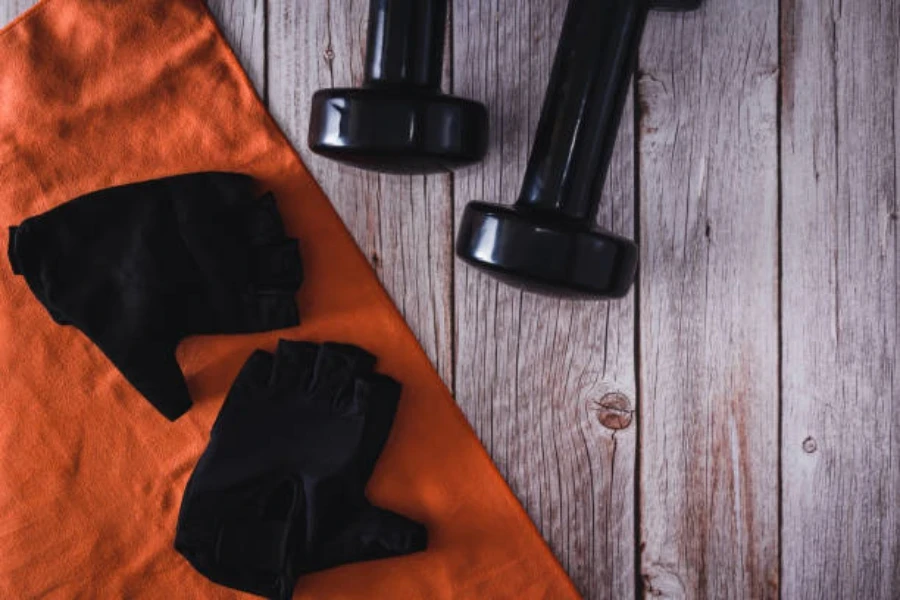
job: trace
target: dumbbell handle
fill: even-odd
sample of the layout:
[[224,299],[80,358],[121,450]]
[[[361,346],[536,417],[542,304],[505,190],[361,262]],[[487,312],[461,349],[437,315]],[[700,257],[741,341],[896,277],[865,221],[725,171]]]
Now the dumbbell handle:
[[441,81],[447,6],[447,0],[370,0],[365,77],[365,86],[376,87],[384,84],[401,85],[435,90],[439,88]]
[[574,219],[594,221],[598,208],[596,190],[603,184],[610,161],[642,34],[650,6],[648,0],[570,0],[530,157],[517,206],[557,213]]

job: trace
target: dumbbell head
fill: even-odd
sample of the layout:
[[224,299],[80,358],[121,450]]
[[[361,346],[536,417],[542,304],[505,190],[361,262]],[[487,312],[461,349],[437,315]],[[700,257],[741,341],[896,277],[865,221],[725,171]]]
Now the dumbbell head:
[[617,298],[626,295],[633,280],[638,254],[636,246],[629,240],[591,226],[583,221],[521,207],[472,202],[466,207],[460,226],[456,250],[458,255],[470,264],[484,270],[508,284],[531,291],[558,296],[592,298]]
[[698,9],[702,5],[704,0],[652,0],[650,4],[651,9],[657,11],[687,12]]
[[320,90],[313,97],[309,139],[309,146],[315,152],[331,159],[361,168],[390,173],[433,173],[447,171],[483,160],[486,151],[488,118],[485,107],[477,102],[414,88],[361,88]]
[[487,111],[481,103],[442,94],[440,90],[447,0],[370,0],[370,9],[365,81],[362,88],[320,90],[313,98],[308,142],[313,151],[335,160],[370,170],[398,173],[428,173],[445,171],[480,161],[486,153],[488,121]]
[[573,297],[616,298],[627,294],[633,280],[638,258],[638,250],[634,242],[601,229],[595,225],[600,200],[597,190],[602,187],[610,161],[646,17],[651,7],[672,10],[690,10],[700,4],[697,0],[570,0],[522,189],[515,206],[507,207],[477,202],[468,204],[460,225],[456,249],[459,258],[512,285],[540,292]]

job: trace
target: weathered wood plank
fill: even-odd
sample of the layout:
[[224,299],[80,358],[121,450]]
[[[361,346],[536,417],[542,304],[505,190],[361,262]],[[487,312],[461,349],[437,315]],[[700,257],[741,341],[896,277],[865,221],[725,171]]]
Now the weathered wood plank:
[[[619,430],[607,429],[599,420],[601,403],[624,401],[630,411],[635,399],[634,342],[634,297],[612,303],[559,301],[521,293],[458,263],[456,268],[457,398],[502,472],[577,585],[587,598],[630,598],[634,596],[634,497],[635,425]],[[484,165],[459,172],[454,179],[457,219],[467,201],[479,199],[507,203],[516,199],[549,74],[566,4],[564,0],[522,2],[457,0],[454,4],[454,92],[486,102],[491,116],[491,152]],[[632,116],[628,111],[601,208],[601,221],[620,233],[633,234],[634,182]]]
[[244,0],[237,2],[230,0],[207,0],[207,4],[215,16],[216,20],[241,63],[253,82],[256,89],[262,98],[266,97],[265,81],[266,49],[265,39],[266,31],[266,0]]
[[311,95],[320,88],[358,86],[363,79],[368,0],[324,0],[313,2],[297,2],[293,0],[269,0],[268,68],[269,102],[271,110],[343,218],[445,381],[452,387],[452,210],[450,176],[381,176],[342,166],[311,154],[306,141]]
[[778,307],[777,136],[778,0],[716,0],[694,15],[651,15],[640,58],[639,91],[640,204],[642,261],[640,276],[640,368],[641,388],[640,531],[642,584],[647,595],[681,598],[761,598],[778,596]]
[[0,27],[4,26],[15,18],[20,14],[35,4],[37,0],[0,0]]
[[782,124],[783,258],[783,589],[786,598],[897,598],[900,580],[900,383],[896,382],[900,363],[898,303],[900,284],[900,252],[897,239],[900,100],[900,6],[889,0],[852,3],[793,0],[783,2],[782,34],[783,60]]

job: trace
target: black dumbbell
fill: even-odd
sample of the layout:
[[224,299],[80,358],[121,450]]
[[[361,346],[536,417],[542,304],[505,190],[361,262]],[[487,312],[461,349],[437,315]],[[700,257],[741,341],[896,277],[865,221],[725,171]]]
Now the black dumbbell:
[[459,258],[512,285],[539,292],[565,296],[601,298],[625,296],[633,281],[639,254],[634,242],[601,229],[595,223],[599,205],[598,192],[605,179],[649,9],[690,10],[698,7],[703,0],[570,0],[522,189],[514,207],[473,201],[464,209],[456,249]]
[[314,152],[344,163],[371,170],[393,173],[426,173],[443,172],[482,160],[486,152],[488,136],[488,118],[486,108],[478,102],[441,94],[440,88],[448,0],[370,0],[365,77],[363,88],[320,90],[313,95],[308,144]]

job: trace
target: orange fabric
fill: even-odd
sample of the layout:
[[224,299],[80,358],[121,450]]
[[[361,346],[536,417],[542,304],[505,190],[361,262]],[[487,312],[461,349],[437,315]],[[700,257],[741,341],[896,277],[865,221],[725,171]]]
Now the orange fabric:
[[242,596],[202,579],[171,547],[183,487],[203,447],[226,390],[246,357],[257,347],[273,349],[278,337],[353,342],[381,356],[380,368],[404,383],[404,394],[393,433],[368,490],[372,500],[428,525],[430,550],[414,556],[343,567],[302,579],[296,591],[299,598],[570,598],[578,595],[511,493],[332,208],[264,108],[205,8],[199,0],[45,0],[0,33],[0,224],[11,225],[86,192],[118,184],[192,171],[220,170],[250,173],[275,192],[290,233],[300,238],[307,279],[299,295],[303,324],[294,330],[261,335],[195,338],[183,342],[178,353],[196,405],[176,423],[169,423],[139,396],[93,345],[74,328],[57,326],[5,261],[0,266],[0,566],[0,598],[228,598]]

